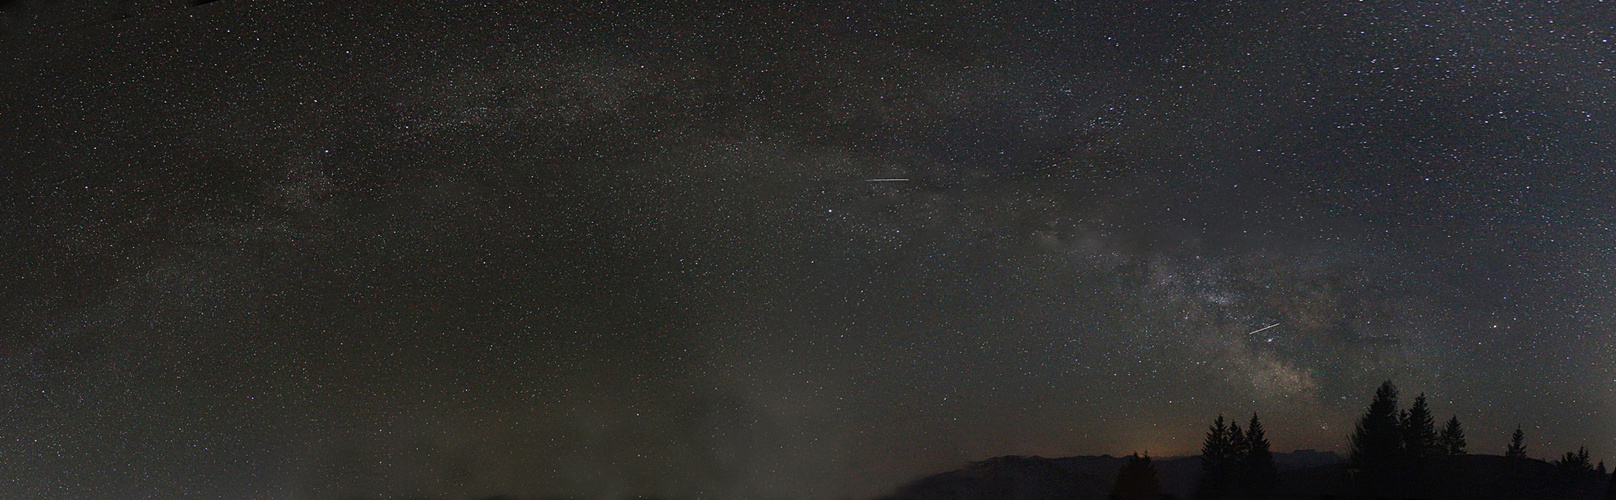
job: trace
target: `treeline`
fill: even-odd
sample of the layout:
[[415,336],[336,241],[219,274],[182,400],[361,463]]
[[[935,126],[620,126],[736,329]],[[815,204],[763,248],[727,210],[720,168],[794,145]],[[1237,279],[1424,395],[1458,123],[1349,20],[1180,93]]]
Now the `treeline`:
[[[1439,456],[1461,456],[1467,454],[1467,442],[1463,426],[1456,415],[1449,418],[1440,432],[1435,430],[1433,416],[1423,393],[1417,396],[1409,409],[1398,410],[1399,391],[1391,381],[1386,381],[1378,389],[1366,412],[1359,420],[1350,439],[1350,455],[1352,463],[1360,470],[1368,470],[1417,465]],[[1573,452],[1567,452],[1552,463],[1568,472],[1604,475],[1608,472],[1603,461],[1594,464],[1585,446]],[[1518,425],[1503,453],[1507,459],[1528,459],[1524,430]]]
[[[1195,494],[1197,498],[1217,499],[1226,498],[1258,498],[1266,495],[1278,486],[1278,472],[1266,432],[1258,415],[1254,413],[1243,430],[1238,423],[1225,424],[1224,416],[1218,416],[1210,429],[1204,442],[1201,457],[1202,475]],[[1112,500],[1155,500],[1172,497],[1164,493],[1149,457],[1135,454],[1120,469],[1110,495]]]
[[[1471,483],[1503,484],[1523,480],[1528,460],[1524,431],[1517,425],[1504,454],[1502,469],[1488,469],[1517,475],[1500,483],[1494,478],[1475,477],[1482,472],[1464,464],[1478,462],[1462,458],[1469,454],[1465,430],[1457,415],[1451,415],[1438,431],[1435,416],[1421,393],[1406,410],[1399,407],[1399,389],[1389,380],[1380,386],[1349,437],[1349,459],[1343,493],[1363,497],[1400,497],[1440,493],[1440,489]],[[1193,496],[1199,499],[1240,499],[1269,497],[1281,484],[1268,438],[1258,415],[1253,414],[1245,428],[1219,415],[1208,429],[1200,455],[1201,475]],[[1119,473],[1110,498],[1121,500],[1166,498],[1148,456],[1134,455]],[[1608,475],[1603,460],[1594,465],[1585,445],[1551,462],[1559,476],[1584,485]],[[1605,500],[1616,500],[1616,474],[1603,487]],[[1474,458],[1499,461],[1497,456]]]
[[1202,478],[1197,488],[1197,496],[1203,498],[1221,498],[1232,495],[1243,496],[1259,496],[1267,494],[1277,486],[1278,474],[1269,443],[1258,415],[1254,413],[1244,431],[1236,422],[1225,427],[1223,416],[1219,415],[1209,430],[1204,442],[1201,456]]
[[[1464,428],[1456,416],[1450,418],[1439,434],[1434,428],[1434,419],[1423,393],[1416,397],[1413,404],[1405,411],[1398,408],[1399,391],[1391,381],[1386,381],[1378,389],[1366,412],[1359,420],[1350,439],[1350,462],[1358,474],[1357,481],[1365,489],[1375,493],[1390,493],[1411,489],[1412,484],[1421,482],[1437,457],[1467,455]],[[1601,477],[1606,475],[1605,463],[1592,464],[1585,445],[1574,452],[1568,452],[1552,463],[1570,476]],[[1524,431],[1517,425],[1503,456],[1512,460],[1527,460]],[[1616,480],[1609,487],[1606,498],[1616,498]]]
[[1350,461],[1369,479],[1384,479],[1382,473],[1414,470],[1424,466],[1432,457],[1466,455],[1466,441],[1462,425],[1454,415],[1439,435],[1434,428],[1434,419],[1423,393],[1417,396],[1412,406],[1405,411],[1398,408],[1398,389],[1389,380],[1380,386],[1366,412],[1359,420],[1350,439]]

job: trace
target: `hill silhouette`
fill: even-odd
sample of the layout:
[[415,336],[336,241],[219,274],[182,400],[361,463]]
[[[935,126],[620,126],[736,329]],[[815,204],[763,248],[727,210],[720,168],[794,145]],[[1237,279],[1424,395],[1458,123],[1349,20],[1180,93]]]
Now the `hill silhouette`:
[[[1596,500],[1604,498],[1608,478],[1572,473],[1538,459],[1514,459],[1493,455],[1471,455],[1435,458],[1426,472],[1401,495],[1389,497],[1367,493],[1352,481],[1355,471],[1336,453],[1303,450],[1275,455],[1280,474],[1280,487],[1264,499],[1362,499],[1380,498],[1450,500]],[[1008,456],[974,462],[961,469],[923,477],[902,486],[881,500],[975,500],[1004,499],[1027,500],[1054,499],[1071,500],[1106,499],[1126,458],[1106,455],[1056,458]],[[1166,495],[1180,499],[1191,499],[1200,474],[1199,457],[1153,459]]]
[[[1604,498],[1606,478],[1568,472],[1553,464],[1537,459],[1512,459],[1495,455],[1467,455],[1454,457],[1440,457],[1433,460],[1425,476],[1414,482],[1402,497],[1417,499],[1444,500],[1540,499],[1573,500],[1595,500]],[[1343,499],[1354,498],[1358,492],[1350,480],[1352,472],[1346,464],[1335,464],[1292,472],[1284,477],[1277,498],[1325,498],[1328,494]]]
[[[971,463],[962,469],[920,478],[899,488],[882,500],[958,499],[1106,499],[1115,481],[1118,470],[1129,460],[1126,456],[1101,455],[1055,458],[1011,456],[998,457]],[[1199,457],[1176,457],[1172,458],[1151,458],[1166,493],[1178,498],[1189,498],[1201,474]],[[1281,473],[1343,463],[1345,459],[1335,453],[1310,450],[1299,450],[1294,452],[1275,454],[1275,461]]]

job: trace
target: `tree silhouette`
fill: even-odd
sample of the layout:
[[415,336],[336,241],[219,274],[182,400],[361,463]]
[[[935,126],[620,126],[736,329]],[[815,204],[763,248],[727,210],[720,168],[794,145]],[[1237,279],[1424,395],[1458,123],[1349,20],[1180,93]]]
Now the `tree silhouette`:
[[1225,425],[1223,416],[1219,415],[1210,428],[1204,441],[1201,457],[1202,476],[1195,495],[1200,498],[1219,498],[1229,493],[1232,488],[1234,465],[1229,459],[1232,444],[1229,438],[1229,430]]
[[1399,417],[1397,405],[1398,389],[1389,380],[1384,382],[1376,392],[1374,399],[1356,426],[1350,441],[1350,459],[1355,466],[1366,471],[1382,470],[1391,467],[1401,453],[1401,447],[1403,439],[1399,429]]
[[1441,452],[1450,456],[1460,456],[1466,454],[1466,440],[1462,426],[1455,415],[1448,421],[1441,434],[1438,440],[1438,446]]
[[1554,464],[1566,472],[1573,475],[1592,475],[1595,470],[1591,463],[1589,454],[1585,446],[1581,446],[1576,452],[1567,452]]
[[1241,491],[1240,479],[1244,476],[1245,457],[1248,455],[1249,449],[1246,432],[1236,423],[1230,422],[1228,434],[1230,446],[1226,451],[1225,460],[1231,464],[1231,491]]
[[1526,448],[1524,445],[1524,434],[1519,425],[1513,434],[1510,442],[1506,450],[1505,457],[1513,459],[1526,459]]
[[1400,426],[1402,432],[1404,456],[1417,463],[1437,454],[1437,437],[1434,427],[1434,421],[1426,401],[1425,395],[1421,393],[1415,399],[1411,407],[1402,414]]
[[1137,453],[1130,456],[1125,464],[1119,470],[1116,482],[1109,497],[1114,500],[1155,500],[1159,498],[1162,492],[1162,487],[1154,467],[1151,463],[1148,454],[1141,456]]
[[1236,423],[1231,422],[1229,426],[1229,432],[1228,432],[1230,444],[1226,456],[1238,464],[1240,457],[1244,456],[1248,448],[1246,441],[1246,435],[1242,428]]
[[1611,474],[1611,480],[1607,488],[1605,495],[1605,500],[1616,500],[1616,474]]
[[1278,482],[1278,475],[1270,445],[1258,416],[1254,413],[1248,425],[1245,436],[1245,455],[1242,459],[1241,475],[1238,484],[1240,492],[1258,496],[1265,495],[1276,487]]

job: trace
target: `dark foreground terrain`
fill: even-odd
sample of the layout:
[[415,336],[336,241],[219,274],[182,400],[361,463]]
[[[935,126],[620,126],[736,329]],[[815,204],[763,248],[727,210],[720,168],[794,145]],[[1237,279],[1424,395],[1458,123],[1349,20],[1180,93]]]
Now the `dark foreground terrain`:
[[[1399,486],[1368,484],[1352,480],[1355,474],[1337,454],[1306,451],[1275,455],[1281,478],[1280,487],[1265,499],[1340,499],[1367,498],[1451,500],[1489,500],[1494,499],[1593,500],[1605,498],[1608,479],[1568,473],[1549,463],[1537,459],[1513,460],[1493,455],[1471,455],[1445,458],[1432,462],[1423,473]],[[973,463],[965,468],[922,478],[901,487],[882,500],[1106,499],[1116,479],[1116,473],[1128,458],[1107,456],[1055,458],[1005,456]],[[1198,456],[1152,460],[1166,495],[1181,499],[1191,498],[1200,474]]]

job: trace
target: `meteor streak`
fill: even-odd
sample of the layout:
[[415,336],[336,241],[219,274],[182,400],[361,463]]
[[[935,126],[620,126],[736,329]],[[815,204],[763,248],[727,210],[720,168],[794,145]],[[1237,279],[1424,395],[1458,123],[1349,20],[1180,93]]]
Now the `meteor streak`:
[[1257,333],[1261,332],[1279,325],[1281,323],[1274,323],[1274,324],[1266,326],[1248,333],[1247,335],[1253,335]]

